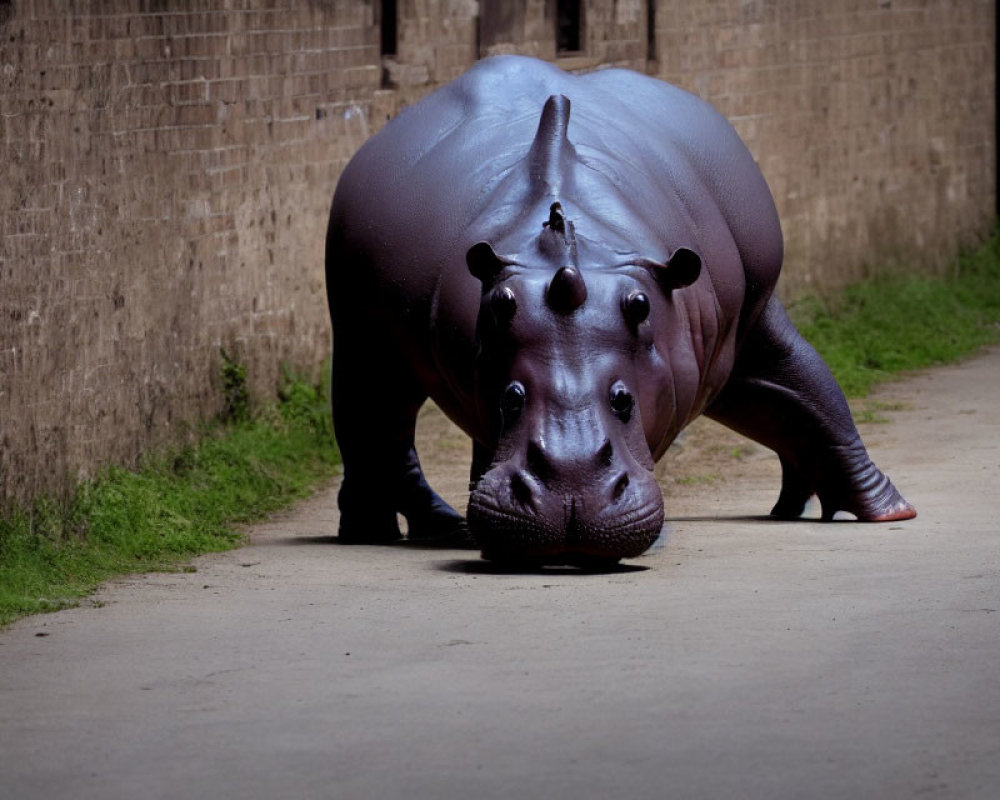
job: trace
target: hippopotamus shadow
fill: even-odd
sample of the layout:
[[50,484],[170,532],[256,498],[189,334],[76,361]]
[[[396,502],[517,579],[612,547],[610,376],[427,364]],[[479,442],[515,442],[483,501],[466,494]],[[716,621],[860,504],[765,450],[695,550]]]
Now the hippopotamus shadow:
[[[480,559],[457,559],[435,563],[434,568],[447,572],[482,575],[547,575],[556,573],[583,574],[618,574],[647,571],[648,565],[623,564],[611,559],[582,557],[575,559],[562,558],[549,562],[544,559],[512,559],[500,561],[487,561]],[[402,548],[433,551],[462,549],[469,550],[479,550],[479,544],[467,537],[458,541],[447,539],[437,540],[401,539],[390,542],[377,542],[370,545],[373,551],[382,551]],[[343,542],[339,537],[328,535],[299,535],[279,540],[281,544],[288,546],[335,545],[358,547],[356,543]]]
[[460,574],[477,575],[564,575],[568,574],[597,575],[634,573],[648,571],[649,565],[621,563],[606,559],[596,559],[584,562],[566,563],[542,563],[535,561],[491,561],[479,559],[473,560],[440,561],[435,567],[440,571]]

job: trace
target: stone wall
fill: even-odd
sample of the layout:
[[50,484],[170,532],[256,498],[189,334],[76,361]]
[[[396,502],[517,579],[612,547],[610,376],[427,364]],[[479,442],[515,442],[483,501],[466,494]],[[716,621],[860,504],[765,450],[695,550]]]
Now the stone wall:
[[340,170],[359,145],[400,108],[463,71],[478,57],[501,52],[527,52],[578,70],[613,64],[649,71],[703,95],[730,116],[760,162],[776,196],[787,238],[788,260],[782,293],[830,288],[886,265],[935,271],[993,230],[995,185],[993,2],[978,0],[583,0],[206,0],[0,0],[0,484],[0,504],[63,491],[107,462],[130,464],[149,449],[177,439],[221,409],[220,350],[249,365],[255,397],[272,396],[282,361],[312,371],[329,351],[322,265],[323,236],[330,197]]

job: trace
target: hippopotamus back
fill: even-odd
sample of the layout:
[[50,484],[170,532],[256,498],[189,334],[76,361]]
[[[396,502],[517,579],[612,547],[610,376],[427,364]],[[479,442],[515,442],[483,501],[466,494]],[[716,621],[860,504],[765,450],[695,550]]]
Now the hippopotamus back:
[[[683,244],[699,254],[705,269],[700,304],[723,324],[717,335],[723,341],[737,319],[746,327],[766,301],[781,269],[782,239],[773,200],[757,166],[729,123],[707,103],[680,89],[628,70],[614,69],[578,76],[533,59],[510,56],[484,60],[458,79],[403,112],[359,150],[337,185],[331,229],[349,260],[333,263],[332,284],[357,301],[359,288],[376,282],[388,324],[403,323],[417,340],[444,328],[448,343],[420,341],[419,354],[446,352],[448,362],[471,360],[480,286],[466,268],[465,254],[474,243],[487,240],[499,254],[513,255],[530,245],[551,202],[558,197],[579,238],[594,245],[580,250],[580,268],[607,268],[610,254],[639,256],[662,261]],[[550,130],[540,130],[540,114],[549,97],[569,97],[568,121],[555,119]],[[434,375],[428,375],[433,397],[456,417],[462,413],[435,389]],[[430,303],[437,290],[447,299]],[[440,375],[439,362],[427,366]]]

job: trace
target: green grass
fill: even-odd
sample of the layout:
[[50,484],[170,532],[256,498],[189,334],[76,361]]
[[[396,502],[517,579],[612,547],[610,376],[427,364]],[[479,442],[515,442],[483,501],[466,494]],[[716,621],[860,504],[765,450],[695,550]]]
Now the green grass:
[[803,334],[824,357],[848,397],[864,397],[876,383],[892,378],[903,372],[957,360],[1000,338],[1000,239],[996,233],[981,249],[960,258],[952,275],[944,278],[918,277],[897,277],[867,281],[847,288],[841,297],[829,304],[812,297],[790,306],[790,315]]
[[237,401],[227,403],[226,422],[206,430],[198,444],[148,457],[136,472],[112,467],[94,480],[80,485],[71,501],[62,504],[45,497],[29,510],[17,509],[0,519],[0,626],[26,614],[58,609],[77,602],[110,577],[126,573],[178,569],[194,555],[233,548],[241,543],[238,525],[256,520],[303,497],[332,476],[339,459],[334,443],[326,393],[306,382],[286,377],[278,405],[251,416],[246,394],[239,385],[246,377],[229,358],[224,360],[227,394]]

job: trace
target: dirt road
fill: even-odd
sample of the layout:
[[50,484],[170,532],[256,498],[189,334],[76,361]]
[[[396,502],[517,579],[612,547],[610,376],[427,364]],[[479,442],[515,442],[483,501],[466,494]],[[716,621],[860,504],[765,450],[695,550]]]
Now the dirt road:
[[[497,572],[470,551],[337,546],[334,494],[331,490],[249,533],[250,547],[197,561],[197,572],[134,578],[105,588],[97,605],[28,619],[0,634],[0,798],[652,798],[996,798],[1000,788],[1000,349],[970,361],[895,384],[879,394],[890,422],[861,426],[875,458],[920,511],[916,521],[885,525],[762,520],[777,494],[777,463],[767,452],[704,425],[683,440],[664,477],[671,531],[668,544],[608,575],[553,569],[530,574]],[[459,503],[466,482],[467,445],[432,411],[421,422],[431,480]]]

